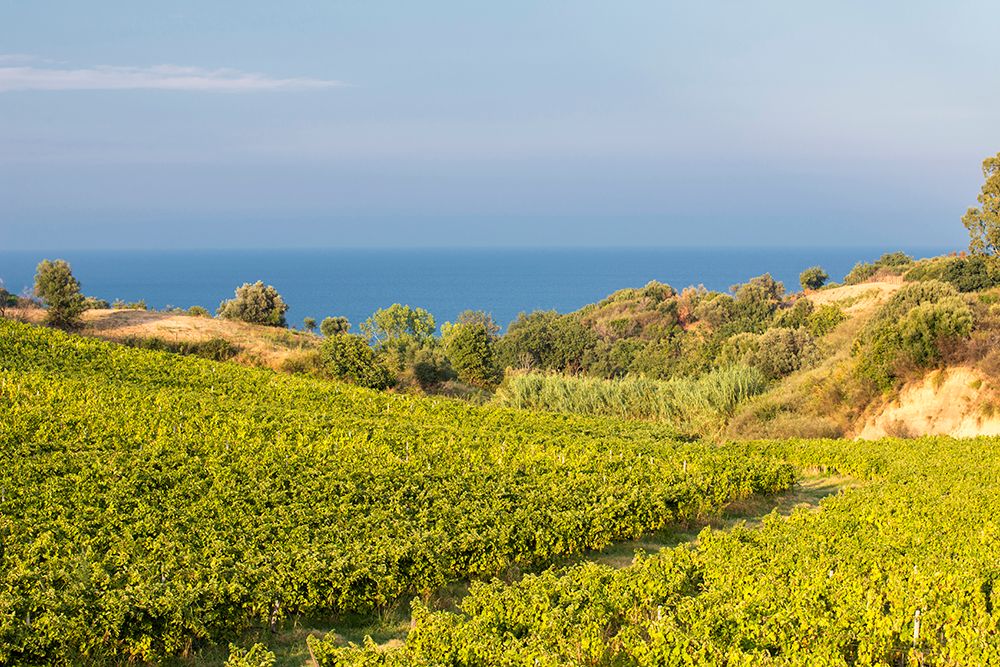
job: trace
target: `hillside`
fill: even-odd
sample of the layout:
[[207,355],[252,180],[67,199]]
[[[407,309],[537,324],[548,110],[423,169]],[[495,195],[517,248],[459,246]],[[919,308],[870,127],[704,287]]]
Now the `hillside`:
[[[124,309],[94,309],[83,312],[83,326],[79,334],[117,342],[156,339],[169,344],[194,343],[220,339],[228,342],[233,348],[233,361],[253,366],[264,366],[279,370],[284,361],[302,351],[318,348],[321,338],[309,333],[281,328],[264,326],[219,318],[194,316],[181,312],[166,312]],[[22,319],[39,324],[44,316],[42,309],[32,308],[17,313]]]
[[255,629],[272,629],[305,617],[336,620],[386,609],[403,596],[421,594],[426,600],[443,587],[461,580],[512,575],[713,513],[733,499],[786,489],[794,481],[791,468],[768,455],[748,456],[740,449],[676,441],[671,430],[658,425],[473,407],[457,401],[402,396],[194,358],[130,348],[9,321],[0,321],[0,534],[3,546],[0,573],[0,663],[67,664],[162,660],[171,655],[193,655]]

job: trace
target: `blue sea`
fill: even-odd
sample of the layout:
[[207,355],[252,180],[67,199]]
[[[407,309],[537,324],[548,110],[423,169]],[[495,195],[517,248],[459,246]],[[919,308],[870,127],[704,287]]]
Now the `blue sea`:
[[[658,280],[678,288],[700,284],[719,291],[768,271],[791,290],[798,290],[798,274],[808,266],[820,265],[838,282],[857,261],[871,261],[884,252],[900,248],[746,248],[382,249],[0,252],[0,277],[10,292],[19,293],[31,285],[36,264],[43,258],[62,258],[69,261],[86,294],[108,300],[145,301],[150,308],[204,306],[213,310],[242,283],[260,280],[274,285],[290,305],[288,324],[300,327],[303,317],[347,316],[355,326],[377,309],[397,302],[427,308],[440,323],[452,319],[465,308],[488,311],[504,327],[520,313],[545,308],[569,313],[616,290]],[[903,247],[915,257],[938,255],[954,248]]]

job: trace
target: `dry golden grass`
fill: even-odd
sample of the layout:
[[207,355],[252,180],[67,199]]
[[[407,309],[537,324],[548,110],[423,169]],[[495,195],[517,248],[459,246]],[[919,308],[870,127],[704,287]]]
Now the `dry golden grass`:
[[[233,360],[249,365],[264,366],[279,369],[285,360],[304,351],[317,349],[322,339],[311,333],[244,323],[236,321],[174,313],[152,311],[96,309],[83,313],[83,327],[80,334],[112,341],[140,338],[158,338],[170,342],[195,342],[218,338],[225,339],[241,351]],[[45,315],[43,310],[34,309],[23,312],[24,318],[33,323],[40,323]]]

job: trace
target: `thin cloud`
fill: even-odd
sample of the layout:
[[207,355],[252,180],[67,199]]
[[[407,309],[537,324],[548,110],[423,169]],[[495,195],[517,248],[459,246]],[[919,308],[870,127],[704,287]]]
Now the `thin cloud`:
[[0,93],[18,91],[151,90],[213,92],[261,92],[326,89],[345,85],[340,81],[302,77],[284,78],[226,68],[212,69],[171,65],[161,65],[149,67],[99,66],[85,68],[47,67],[37,66],[37,60],[26,61],[27,56],[20,54],[0,55]]

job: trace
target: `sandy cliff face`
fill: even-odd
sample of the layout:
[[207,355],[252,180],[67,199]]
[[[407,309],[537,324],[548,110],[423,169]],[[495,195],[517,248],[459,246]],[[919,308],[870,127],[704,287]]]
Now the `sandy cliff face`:
[[924,435],[949,435],[957,437],[970,437],[980,435],[1000,435],[1000,406],[996,401],[996,392],[978,370],[962,367],[955,367],[932,372],[919,381],[906,385],[895,398],[872,407],[858,428],[857,438],[874,439],[888,435],[914,437]]

